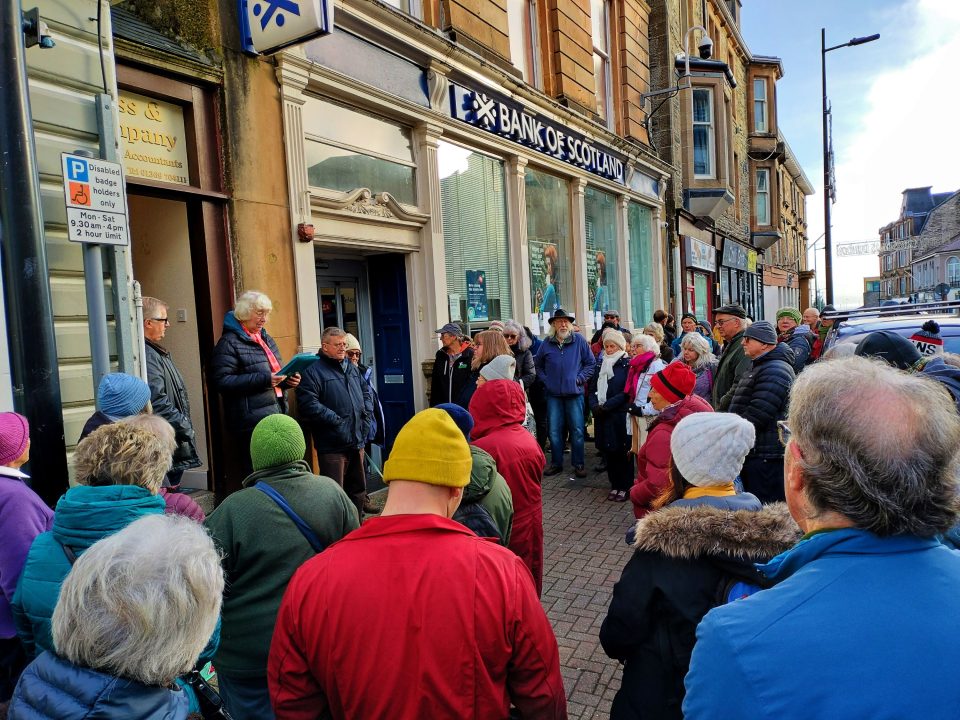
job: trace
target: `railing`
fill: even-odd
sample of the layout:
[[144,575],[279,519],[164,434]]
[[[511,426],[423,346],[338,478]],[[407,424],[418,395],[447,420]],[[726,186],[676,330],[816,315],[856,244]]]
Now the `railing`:
[[890,306],[886,307],[860,308],[852,310],[831,311],[822,313],[821,317],[830,320],[842,320],[860,317],[892,316],[910,314],[960,312],[960,300],[953,300],[949,301],[943,301]]

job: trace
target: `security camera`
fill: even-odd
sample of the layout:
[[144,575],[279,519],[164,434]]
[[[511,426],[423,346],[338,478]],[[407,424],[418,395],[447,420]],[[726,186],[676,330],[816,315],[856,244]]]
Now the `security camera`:
[[705,60],[710,59],[713,53],[713,42],[710,37],[705,35],[701,40],[698,47],[700,58]]

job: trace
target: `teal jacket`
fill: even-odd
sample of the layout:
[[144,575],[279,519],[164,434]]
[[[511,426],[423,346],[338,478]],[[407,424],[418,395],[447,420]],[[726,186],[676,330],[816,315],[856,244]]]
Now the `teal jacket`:
[[55,509],[52,530],[38,535],[31,547],[13,599],[13,611],[18,634],[29,657],[35,657],[44,651],[54,651],[51,633],[51,621],[61,585],[72,566],[62,546],[69,546],[78,556],[97,541],[118,531],[139,518],[149,514],[163,514],[165,509],[164,499],[138,486],[112,485],[108,486],[79,486],[71,488],[60,498]]

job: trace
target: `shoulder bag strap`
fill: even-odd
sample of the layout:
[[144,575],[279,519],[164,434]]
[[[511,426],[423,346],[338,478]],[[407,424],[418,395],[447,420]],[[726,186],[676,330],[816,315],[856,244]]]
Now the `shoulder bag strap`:
[[312,548],[316,553],[320,553],[325,549],[323,544],[315,533],[307,524],[290,506],[282,495],[272,487],[262,481],[258,481],[254,487],[264,493],[269,497],[285,512],[308,542]]
[[77,557],[76,552],[69,546],[61,543],[61,547],[71,566],[75,564]]

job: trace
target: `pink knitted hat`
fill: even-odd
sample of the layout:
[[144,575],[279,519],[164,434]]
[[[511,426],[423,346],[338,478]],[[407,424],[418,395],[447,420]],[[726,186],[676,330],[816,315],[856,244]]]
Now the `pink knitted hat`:
[[19,459],[26,448],[29,441],[29,423],[25,417],[15,412],[0,413],[0,465],[7,465]]

